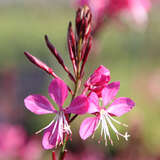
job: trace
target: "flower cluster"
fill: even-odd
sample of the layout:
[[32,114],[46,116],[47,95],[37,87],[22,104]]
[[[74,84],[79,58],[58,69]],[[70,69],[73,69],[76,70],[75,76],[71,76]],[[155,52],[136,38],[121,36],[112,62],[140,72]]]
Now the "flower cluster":
[[[90,113],[96,117],[94,117],[86,118],[82,123],[80,129],[80,134],[81,138],[85,140],[87,138],[93,134],[101,124],[101,138],[104,133],[104,137],[106,145],[107,145],[107,137],[108,137],[112,145],[113,143],[109,132],[109,128],[108,125],[111,125],[110,126],[115,133],[118,139],[120,138],[117,136],[121,136],[128,140],[129,134],[128,136],[127,131],[124,135],[118,132],[118,131],[112,123],[112,121],[121,125],[126,126],[128,126],[114,119],[113,116],[119,117],[128,112],[135,106],[135,103],[129,98],[125,97],[121,97],[117,98],[115,97],[120,87],[120,83],[119,81],[113,82],[108,84],[108,83],[110,79],[110,73],[108,69],[103,66],[101,66],[97,69],[96,69],[94,73],[93,73],[85,84],[90,91],[88,95],[89,104],[88,113]],[[110,107],[106,108],[105,108],[108,104],[109,106]]]
[[[88,99],[86,95],[82,94],[76,97],[79,88],[81,83],[82,78],[84,74],[84,67],[88,57],[91,47],[91,41],[92,41],[90,33],[91,33],[91,20],[92,16],[88,7],[78,9],[76,17],[76,29],[75,34],[72,28],[72,24],[70,21],[68,29],[67,39],[69,54],[70,59],[73,65],[74,75],[70,72],[68,68],[65,64],[62,58],[54,46],[49,40],[47,34],[45,37],[45,41],[47,46],[56,59],[65,71],[70,79],[74,82],[75,87],[74,91],[67,85],[64,82],[60,77],[56,75],[52,68],[48,67],[45,63],[33,56],[28,52],[24,52],[27,58],[34,64],[45,71],[49,74],[56,78],[50,83],[48,91],[50,96],[59,108],[58,112],[53,105],[49,101],[46,97],[40,95],[34,94],[29,96],[25,98],[24,102],[27,109],[34,113],[39,115],[44,114],[55,114],[55,116],[49,125],[48,125],[36,133],[38,133],[44,130],[44,134],[42,142],[44,149],[49,149],[54,148],[59,145],[63,144],[64,138],[66,137],[70,137],[72,133],[69,125],[70,119],[71,114],[79,115],[84,114],[88,112],[89,104]],[[64,107],[64,102],[68,95],[68,91],[71,93],[72,97],[71,103],[68,107]]]
[[[55,115],[52,121],[45,127],[36,133],[44,130],[42,142],[44,149],[50,149],[55,148],[59,145],[62,145],[62,149],[60,153],[60,160],[63,157],[65,152],[64,147],[68,139],[72,136],[72,132],[70,127],[70,123],[78,116],[84,114],[89,113],[95,116],[87,118],[83,121],[80,127],[80,137],[84,140],[93,134],[101,124],[101,136],[104,135],[105,142],[107,145],[107,138],[113,144],[109,130],[109,125],[117,136],[123,136],[127,141],[129,136],[127,133],[123,134],[119,132],[112,123],[112,121],[121,125],[125,125],[113,118],[113,116],[119,117],[128,112],[135,106],[134,102],[129,98],[123,97],[115,98],[120,86],[120,82],[114,82],[110,83],[110,71],[102,65],[95,70],[94,72],[84,84],[82,93],[79,93],[79,89],[82,83],[84,72],[85,65],[87,61],[90,51],[92,42],[91,31],[91,22],[92,16],[89,8],[86,6],[77,10],[76,19],[76,28],[74,33],[71,21],[69,24],[67,37],[67,41],[68,45],[69,55],[73,68],[73,74],[65,64],[64,61],[56,49],[53,45],[49,40],[47,36],[45,36],[46,45],[62,67],[65,71],[74,84],[74,88],[73,90],[49,67],[44,63],[29,53],[25,52],[26,57],[34,64],[48,73],[54,77],[50,84],[48,89],[49,95],[56,104],[60,110],[56,110],[46,97],[36,94],[30,95],[25,98],[24,102],[27,109],[34,113],[38,115],[45,114],[53,114]],[[72,97],[69,105],[65,107],[64,103],[68,95],[68,91]],[[109,108],[105,108],[108,104]]]

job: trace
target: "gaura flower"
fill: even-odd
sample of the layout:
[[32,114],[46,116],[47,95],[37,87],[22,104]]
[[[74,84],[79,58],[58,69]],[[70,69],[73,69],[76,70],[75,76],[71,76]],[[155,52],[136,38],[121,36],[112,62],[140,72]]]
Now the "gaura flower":
[[[127,141],[129,136],[127,132],[124,134],[120,133],[112,123],[112,121],[120,125],[126,126],[127,125],[123,124],[112,117],[114,116],[119,117],[128,112],[135,106],[135,103],[129,98],[123,97],[115,98],[120,86],[120,82],[116,81],[118,82],[113,82],[107,85],[102,91],[102,100],[98,98],[97,94],[94,92],[91,93],[88,98],[89,100],[90,105],[88,111],[90,113],[95,115],[95,117],[90,117],[85,119],[81,124],[79,134],[80,132],[80,137],[84,140],[94,134],[94,133],[101,124],[101,137],[104,135],[105,144],[107,145],[107,136],[109,140],[110,141],[112,145],[113,143],[110,134],[109,129],[109,125],[111,128],[115,133],[118,139],[119,139],[119,136],[124,137]],[[104,107],[107,105],[109,105],[108,109]],[[101,105],[98,104],[101,103]]]
[[55,116],[51,123],[36,133],[38,133],[44,129],[44,133],[42,141],[42,146],[46,149],[51,149],[63,143],[64,135],[71,135],[72,133],[69,125],[65,115],[70,113],[77,114],[83,114],[87,112],[88,108],[88,98],[83,95],[76,97],[67,108],[63,108],[63,106],[64,102],[68,95],[68,90],[67,86],[62,79],[53,79],[49,86],[49,95],[58,106],[59,107],[59,111],[58,112],[45,96],[37,95],[29,95],[24,101],[26,108],[32,112],[39,115],[46,114],[55,114]]
[[133,18],[137,24],[142,24],[146,22],[148,17],[148,12],[151,7],[151,3],[150,0],[110,0],[108,5],[106,9],[106,13],[113,16],[118,15],[122,13],[124,13],[124,15],[128,15],[132,17],[133,17]]
[[101,96],[101,92],[103,88],[107,85],[110,80],[110,71],[102,65],[100,65],[89,78],[85,84],[84,86],[89,88],[88,89],[94,92],[96,92],[99,97]]

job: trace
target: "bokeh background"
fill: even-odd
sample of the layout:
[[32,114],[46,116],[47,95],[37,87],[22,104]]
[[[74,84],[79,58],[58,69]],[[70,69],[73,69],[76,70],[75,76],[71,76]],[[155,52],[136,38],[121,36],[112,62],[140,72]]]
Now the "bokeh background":
[[[71,4],[70,1],[62,0],[0,0],[0,127],[0,160],[40,160],[51,159],[51,154],[47,151],[43,151],[41,144],[41,138],[42,134],[38,135],[33,134],[53,119],[52,115],[36,116],[25,109],[23,101],[25,97],[32,93],[41,94],[48,96],[48,86],[52,78],[29,62],[23,54],[24,51],[28,51],[51,66],[57,74],[72,86],[68,78],[52,55],[49,52],[44,41],[44,35],[47,34],[57,49],[62,55],[67,65],[72,68],[70,64],[69,59],[66,40],[68,24],[71,20],[74,25],[75,9]],[[131,137],[128,143],[122,140],[118,141],[113,134],[114,145],[105,147],[103,143],[97,144],[99,133],[96,134],[94,139],[89,139],[85,141],[80,140],[78,132],[80,123],[84,118],[84,116],[78,118],[73,122],[72,127],[73,134],[72,141],[67,145],[71,151],[68,159],[75,159],[77,155],[81,160],[88,159],[125,160],[156,160],[160,159],[160,69],[160,21],[159,17],[160,13],[158,0],[155,5],[153,4],[149,17],[147,26],[143,29],[137,29],[134,23],[131,25],[114,21],[101,31],[93,45],[93,49],[86,67],[85,79],[101,64],[107,67],[111,72],[111,80],[114,81],[120,80],[121,86],[118,96],[131,97],[136,103],[136,107],[129,113],[118,119],[128,124]],[[123,132],[123,128],[117,128]]]

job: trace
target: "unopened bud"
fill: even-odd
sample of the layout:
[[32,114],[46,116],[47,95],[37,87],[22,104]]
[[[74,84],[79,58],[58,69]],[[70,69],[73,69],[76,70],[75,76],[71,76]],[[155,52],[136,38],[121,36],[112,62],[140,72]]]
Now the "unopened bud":
[[53,72],[52,68],[48,67],[45,63],[33,56],[29,53],[28,52],[24,52],[25,56],[29,59],[29,61],[36,65],[38,67],[42,69],[47,72],[47,73],[52,75],[53,77],[58,78],[58,76]]
[[90,10],[87,6],[82,7],[84,8],[80,8],[77,10],[76,19],[76,26],[77,36],[82,38],[83,39],[88,37],[91,32],[91,22],[92,16]]
[[67,37],[68,47],[70,59],[72,63],[75,74],[77,71],[76,62],[77,64],[76,60],[77,61],[76,57],[77,59],[76,54],[76,44],[75,35],[72,28],[72,24],[70,21],[68,28],[68,33]]

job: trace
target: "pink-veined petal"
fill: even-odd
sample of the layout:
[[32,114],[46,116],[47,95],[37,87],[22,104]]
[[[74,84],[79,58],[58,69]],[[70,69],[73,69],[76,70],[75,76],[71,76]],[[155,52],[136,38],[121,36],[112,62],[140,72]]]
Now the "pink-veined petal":
[[113,82],[108,85],[102,90],[102,94],[103,104],[105,106],[115,97],[120,87],[120,83],[118,80],[117,82]]
[[66,108],[65,113],[82,114],[84,114],[88,112],[89,105],[88,98],[86,96],[82,95],[77,97],[71,102],[71,103],[69,107]]
[[97,117],[88,117],[90,118],[86,118],[82,123],[80,127],[79,133],[81,138],[84,140],[85,140],[92,135],[95,131],[99,121],[99,118]]
[[29,96],[24,99],[24,103],[27,109],[34,113],[39,115],[44,114],[55,113],[57,112],[52,105],[48,100],[46,97],[39,95],[31,95]]
[[85,84],[85,86],[90,86],[90,85],[92,86],[97,86],[95,87],[100,86],[107,84],[110,80],[110,71],[108,69],[101,65],[102,66],[99,66],[89,78]]
[[52,80],[52,81],[49,86],[49,94],[54,101],[59,105],[60,109],[62,109],[62,107],[66,98],[67,98],[68,94],[68,90],[67,86],[64,82],[63,80],[59,79],[56,79]]
[[110,80],[110,72],[107,68],[102,65],[100,65],[94,72],[91,77],[91,85],[92,83],[94,86],[94,82],[96,86],[103,85],[109,82]]
[[[44,134],[42,140],[42,145],[44,149],[48,150],[53,148],[56,147],[56,140],[55,143],[50,143],[50,136],[51,138],[52,131],[54,127],[55,123],[54,122],[51,126],[46,129],[45,128]],[[55,137],[58,133],[56,132],[54,132]]]
[[[59,121],[57,122],[58,124],[56,126],[55,131],[50,135],[49,140],[49,144],[53,145],[55,148],[60,142],[60,136],[58,135],[62,134],[63,136],[63,130],[62,128],[62,133],[59,133],[59,129],[60,125],[59,127]],[[55,123],[56,123],[56,122],[55,121]]]
[[99,99],[96,93],[95,92],[91,92],[88,98],[89,102],[89,106],[88,113],[92,113],[99,112],[100,109],[99,104]]
[[119,117],[128,112],[135,106],[134,100],[133,102],[130,98],[122,97],[117,98],[111,105],[110,105],[106,111],[112,116],[116,116]]

